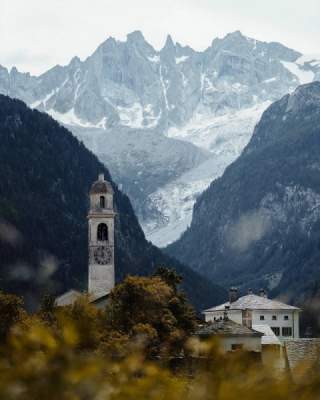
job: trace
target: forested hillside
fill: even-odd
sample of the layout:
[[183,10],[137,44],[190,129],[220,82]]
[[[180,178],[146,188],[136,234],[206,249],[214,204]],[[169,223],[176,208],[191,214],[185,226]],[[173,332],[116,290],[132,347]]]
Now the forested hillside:
[[[97,177],[99,172],[104,172],[106,179],[111,180],[108,169],[68,131],[47,115],[28,108],[23,102],[0,95],[0,102],[0,225],[0,288],[22,294],[30,306],[36,305],[39,297],[43,292],[59,293],[70,287],[86,289],[87,279],[87,222],[88,192],[91,184]],[[118,215],[116,221],[116,276],[118,281],[126,274],[149,274],[160,264],[172,267],[184,276],[184,287],[195,306],[199,308],[219,302],[224,297],[225,291],[219,287],[212,284],[178,262],[168,257],[146,240],[131,206],[129,199],[112,182],[115,193],[115,205]]]
[[[254,132],[252,139],[240,157],[229,167],[221,178],[211,184],[209,188],[197,201],[191,226],[181,239],[170,247],[169,251],[183,262],[187,262],[198,272],[225,285],[234,284],[244,289],[265,287],[274,295],[285,295],[287,301],[302,302],[319,294],[320,264],[320,82],[315,82],[297,88],[291,95],[287,95],[270,106],[264,113]],[[198,257],[194,257],[197,251]]]

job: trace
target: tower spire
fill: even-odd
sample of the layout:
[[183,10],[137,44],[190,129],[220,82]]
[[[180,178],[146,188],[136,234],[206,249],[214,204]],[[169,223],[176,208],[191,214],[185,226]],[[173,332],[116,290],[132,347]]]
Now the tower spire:
[[88,292],[95,300],[106,295],[113,289],[115,282],[114,242],[114,225],[115,215],[113,204],[113,189],[110,183],[104,179],[104,174],[100,173],[97,181],[94,182],[90,190],[90,207],[88,215],[88,244],[89,250],[88,281]]

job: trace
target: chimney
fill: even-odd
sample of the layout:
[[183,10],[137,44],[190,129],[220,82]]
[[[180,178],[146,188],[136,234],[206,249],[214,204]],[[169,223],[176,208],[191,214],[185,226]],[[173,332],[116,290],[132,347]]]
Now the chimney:
[[242,311],[242,325],[243,325],[251,329],[252,329],[252,311],[250,310],[246,309]]
[[231,303],[235,302],[238,298],[238,289],[234,287],[231,287],[229,290],[229,302]]
[[104,174],[102,173],[101,172],[98,176],[98,180],[100,181],[104,181]]
[[260,297],[265,297],[266,298],[267,297],[267,293],[266,293],[265,289],[261,288],[263,289],[260,289],[259,294]]
[[230,306],[225,306],[224,314],[223,319],[225,321],[229,320],[228,315],[228,311],[230,308]]

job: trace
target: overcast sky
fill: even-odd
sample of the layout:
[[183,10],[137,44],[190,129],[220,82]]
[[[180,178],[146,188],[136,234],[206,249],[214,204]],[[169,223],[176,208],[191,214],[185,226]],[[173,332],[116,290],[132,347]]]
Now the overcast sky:
[[1,7],[0,22],[0,64],[10,68],[15,65],[20,70],[38,74],[57,64],[67,64],[73,56],[78,55],[82,60],[91,54],[100,43],[110,36],[124,41],[127,33],[136,30],[141,30],[148,41],[158,49],[162,46],[169,32],[174,40],[200,50],[205,49],[216,36],[221,37],[232,31],[241,30],[243,34],[263,41],[278,41],[303,53],[320,53],[320,0],[149,0],[0,0]]

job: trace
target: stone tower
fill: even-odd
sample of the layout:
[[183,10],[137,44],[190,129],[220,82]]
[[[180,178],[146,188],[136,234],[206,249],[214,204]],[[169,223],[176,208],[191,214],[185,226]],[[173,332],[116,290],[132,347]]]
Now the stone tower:
[[90,192],[90,207],[88,215],[88,237],[89,253],[88,292],[94,298],[98,298],[107,294],[113,289],[115,282],[114,253],[114,228],[115,214],[113,206],[113,196],[114,192],[110,183],[104,179],[104,175],[100,174],[98,180],[93,183]]

